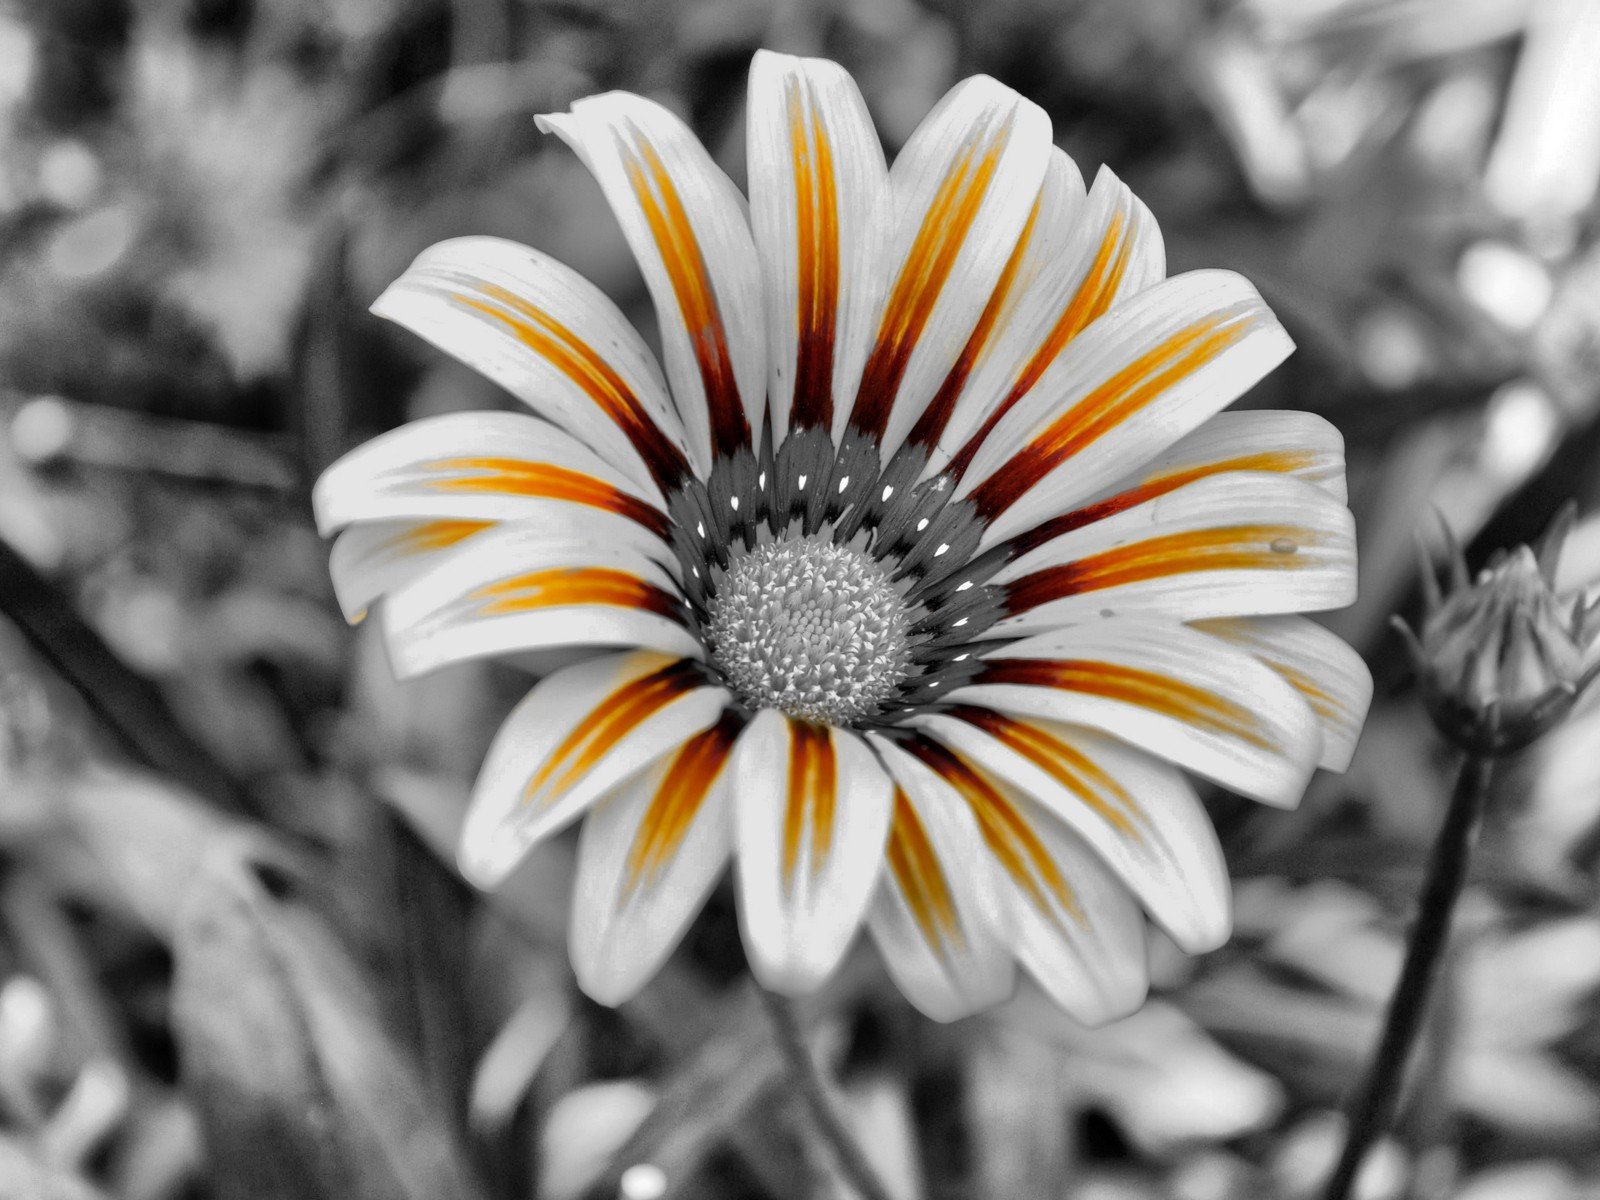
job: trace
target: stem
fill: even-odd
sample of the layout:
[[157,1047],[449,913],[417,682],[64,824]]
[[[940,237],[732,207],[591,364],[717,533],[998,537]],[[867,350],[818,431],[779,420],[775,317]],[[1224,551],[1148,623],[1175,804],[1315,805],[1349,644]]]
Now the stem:
[[1368,1150],[1393,1119],[1403,1074],[1423,1020],[1449,934],[1454,909],[1462,888],[1494,762],[1487,756],[1468,754],[1464,758],[1444,821],[1432,849],[1402,971],[1386,1015],[1383,1032],[1365,1078],[1350,1104],[1348,1134],[1344,1150],[1324,1193],[1324,1200],[1346,1200]]
[[779,1049],[785,1060],[790,1077],[810,1112],[818,1131],[834,1157],[841,1173],[863,1200],[891,1200],[890,1195],[856,1141],[846,1127],[820,1068],[807,1045],[792,1001],[762,988],[757,988],[769,1014]]

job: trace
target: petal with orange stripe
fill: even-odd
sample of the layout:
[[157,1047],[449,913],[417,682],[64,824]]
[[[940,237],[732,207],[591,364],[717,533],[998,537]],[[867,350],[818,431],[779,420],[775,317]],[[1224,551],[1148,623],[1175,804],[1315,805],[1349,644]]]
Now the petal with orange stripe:
[[893,979],[916,1008],[937,1021],[953,1020],[1003,1000],[1013,989],[1014,973],[1010,951],[1001,935],[1002,895],[974,817],[957,793],[937,776],[875,733],[867,736],[894,777],[893,810],[882,878],[868,925]]
[[764,276],[769,356],[768,399],[774,446],[780,446],[790,429],[820,428],[837,433],[848,414],[868,348],[886,244],[889,213],[888,173],[881,146],[859,91],[847,72],[832,62],[758,51],[751,66],[747,133],[752,225]]
[[1229,471],[1262,471],[1290,475],[1325,490],[1342,504],[1348,501],[1344,440],[1339,430],[1322,416],[1298,410],[1246,410],[1219,412],[1170,447],[1124,483],[1143,486],[1146,499],[1157,489],[1167,491],[1204,476]]
[[377,437],[345,455],[318,478],[312,501],[323,535],[354,522],[402,518],[500,522],[541,515],[552,501],[590,508],[625,518],[663,540],[671,531],[659,491],[651,484],[639,485],[565,431],[533,417],[515,413],[465,412],[420,419]]
[[451,555],[390,596],[382,612],[393,669],[404,679],[459,660],[559,646],[638,646],[699,658],[704,653],[673,575],[646,551],[625,541],[626,522],[607,530],[602,516],[552,512],[546,519],[502,525],[474,536]]
[[1297,803],[1321,755],[1321,732],[1309,705],[1291,685],[1249,654],[1178,623],[1147,618],[1109,618],[1025,638],[990,651],[971,685],[953,690],[947,700],[994,708],[1009,715],[1048,719],[1095,728],[1263,802],[1289,808]]
[[739,739],[732,768],[741,923],[752,970],[765,986],[792,994],[815,989],[839,962],[861,922],[882,868],[892,809],[892,789],[887,775],[863,740],[851,731],[792,719],[775,709],[759,711]]
[[943,790],[946,804],[964,805],[976,824],[983,851],[977,861],[985,864],[999,892],[1002,909],[999,930],[1019,960],[1061,1006],[1085,1024],[1099,1024],[1127,1014],[1142,1004],[1147,988],[1144,929],[1140,911],[1125,887],[1074,833],[1032,798],[936,739],[920,734],[877,743],[897,780],[922,779],[924,788]]
[[629,93],[613,92],[578,100],[568,113],[539,116],[540,128],[556,133],[573,148],[598,181],[638,261],[656,307],[666,369],[676,407],[689,433],[692,461],[703,477],[714,455],[752,445],[764,422],[767,367],[761,274],[742,196],[683,122],[661,105]]
[[1373,680],[1361,654],[1332,632],[1306,617],[1274,616],[1196,621],[1192,627],[1247,651],[1289,682],[1308,702],[1323,732],[1323,752],[1319,765],[1328,770],[1343,771],[1350,763],[1373,695]]
[[730,708],[713,724],[604,797],[585,818],[580,839],[569,936],[570,954],[580,987],[594,1000],[614,1006],[632,997],[666,959],[723,871],[733,846],[728,763],[744,719]]
[[1351,512],[1322,489],[1281,474],[1233,472],[1206,477],[1088,525],[1062,533],[1010,563],[993,577],[1004,616],[989,632],[995,636],[1014,636],[1093,618],[1104,611],[1167,616],[1182,619],[1335,609],[1355,601],[1356,553]]
[[606,460],[624,469],[636,487],[668,490],[684,476],[691,448],[652,354],[621,312],[598,288],[570,268],[539,251],[502,239],[471,237],[443,242],[428,249],[373,304],[374,313],[401,324],[500,384],[540,415],[575,436]]
[[353,625],[365,619],[371,606],[384,596],[407,585],[431,568],[441,555],[456,548],[474,536],[495,527],[496,522],[445,518],[424,520],[396,520],[363,522],[340,533],[330,553],[329,570],[337,601],[346,620]]
[[536,685],[508,716],[491,745],[473,791],[457,857],[464,876],[480,887],[493,887],[511,871],[534,844],[571,822],[611,789],[719,721],[730,698],[725,690],[710,684],[699,662],[645,650],[594,658],[553,673]]
[[957,490],[987,523],[983,545],[992,545],[1103,492],[1237,398],[1287,355],[1292,343],[1248,281],[1225,271],[1198,271],[1168,279],[1117,305],[1074,339],[1072,353],[1058,357],[984,438]]
[[1024,398],[1075,337],[1117,303],[1165,277],[1165,252],[1158,226],[1148,210],[1108,168],[1103,167],[1085,199],[1080,178],[1077,203],[1059,206],[1056,236],[1041,238],[1015,306],[1000,328],[991,354],[978,366],[939,439],[940,451],[932,456],[926,475],[946,470],[960,478],[990,430]]
[[1005,543],[1010,562],[1060,536],[1169,493],[1204,478],[1236,471],[1263,472],[1291,476],[1324,490],[1341,504],[1347,503],[1343,437],[1333,425],[1315,414],[1286,410],[1253,410],[1217,413],[1162,454],[1087,504],[1051,517]]
[[1050,122],[1043,110],[994,80],[980,75],[956,85],[923,121],[896,158],[890,173],[892,211],[885,291],[848,426],[889,453],[897,447],[959,359],[974,328],[978,325],[1034,208],[1050,161]]
[[991,388],[997,360],[1007,358],[1006,346],[1017,338],[1017,322],[1026,323],[1027,297],[1073,242],[1086,199],[1081,175],[1070,157],[1058,148],[1052,148],[1046,174],[1033,208],[991,292],[988,301],[961,352],[909,431],[906,442],[926,459],[933,454],[959,412],[972,408],[975,394]]
[[1182,948],[1195,953],[1214,949],[1227,939],[1231,924],[1229,882],[1223,854],[1206,812],[1183,773],[1133,747],[1081,726],[1014,716],[978,706],[959,706],[917,718],[913,724],[978,766],[1034,798],[1077,833],[1121,879]]

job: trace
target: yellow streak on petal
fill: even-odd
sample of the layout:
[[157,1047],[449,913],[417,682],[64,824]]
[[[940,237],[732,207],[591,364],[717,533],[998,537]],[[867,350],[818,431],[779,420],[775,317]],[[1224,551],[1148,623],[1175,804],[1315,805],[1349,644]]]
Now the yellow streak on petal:
[[1149,349],[1100,384],[1044,428],[1005,465],[972,491],[970,498],[981,515],[991,520],[1007,509],[1054,468],[1142,410],[1182,380],[1200,370],[1245,337],[1256,324],[1252,311],[1214,314],[1188,326]]
[[546,807],[579,780],[624,737],[651,716],[698,685],[702,678],[698,665],[688,660],[674,660],[669,656],[652,654],[645,659],[646,664],[659,664],[615,689],[589,712],[558,743],[531,776],[523,792],[523,803],[532,803],[537,797]]
[[1045,687],[1086,694],[1137,706],[1206,731],[1240,740],[1271,753],[1282,749],[1268,737],[1258,718],[1243,706],[1206,689],[1156,672],[1102,661],[1070,659],[998,658],[990,660],[975,682],[982,684]]
[[947,877],[917,812],[902,789],[895,787],[892,818],[887,848],[887,862],[893,878],[926,942],[937,953],[942,954],[963,948],[966,940]]

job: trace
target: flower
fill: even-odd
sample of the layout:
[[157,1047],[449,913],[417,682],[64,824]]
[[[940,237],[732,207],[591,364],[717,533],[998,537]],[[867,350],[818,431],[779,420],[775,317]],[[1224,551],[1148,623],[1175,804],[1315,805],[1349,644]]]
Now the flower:
[[1417,674],[1421,696],[1438,729],[1466,752],[1499,757],[1520,751],[1567,718],[1579,696],[1600,671],[1600,596],[1588,601],[1583,594],[1557,595],[1556,572],[1564,544],[1574,524],[1576,509],[1569,504],[1552,523],[1537,552],[1525,544],[1497,553],[1475,580],[1469,580],[1464,557],[1453,536],[1448,539],[1450,591],[1442,592],[1430,561],[1423,557],[1424,611],[1419,638],[1400,617],[1393,618]]
[[1339,434],[1314,415],[1267,411],[1217,415],[1290,352],[1291,342],[1250,284],[1226,271],[1165,276],[1163,243],[1151,214],[1109,170],[1087,188],[1038,107],[988,77],[963,81],[924,120],[889,169],[855,83],[834,63],[758,53],[751,71],[748,120],[749,206],[684,125],[660,105],[623,92],[591,97],[543,119],[594,172],[637,257],[659,314],[664,376],[638,335],[597,289],[540,251],[477,237],[430,248],[374,307],[502,383],[539,416],[466,412],[414,423],[356,450],[324,474],[315,497],[342,606],[355,618],[381,597],[383,633],[402,677],[468,658],[545,649],[583,658],[540,680],[499,731],[476,785],[459,852],[464,874],[491,887],[536,843],[583,815],[570,947],[579,984],[598,1001],[620,1003],[650,978],[731,860],[751,970],[766,987],[799,994],[825,980],[865,921],[901,990],[928,1015],[947,1020],[1005,997],[1019,961],[1068,1012],[1089,1023],[1130,1012],[1147,990],[1141,906],[1190,952],[1216,947],[1231,924],[1226,867],[1185,769],[1273,805],[1294,805],[1317,764],[1343,769],[1370,699],[1370,678],[1354,651],[1299,613],[1349,604],[1356,572]]

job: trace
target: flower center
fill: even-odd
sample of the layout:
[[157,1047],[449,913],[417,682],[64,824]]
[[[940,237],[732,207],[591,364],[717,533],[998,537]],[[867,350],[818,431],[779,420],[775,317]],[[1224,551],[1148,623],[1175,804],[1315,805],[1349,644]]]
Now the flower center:
[[774,708],[803,719],[840,725],[878,712],[908,673],[910,656],[903,596],[872,557],[817,536],[763,544],[733,558],[709,605],[706,633],[713,660],[744,702],[754,708]]

